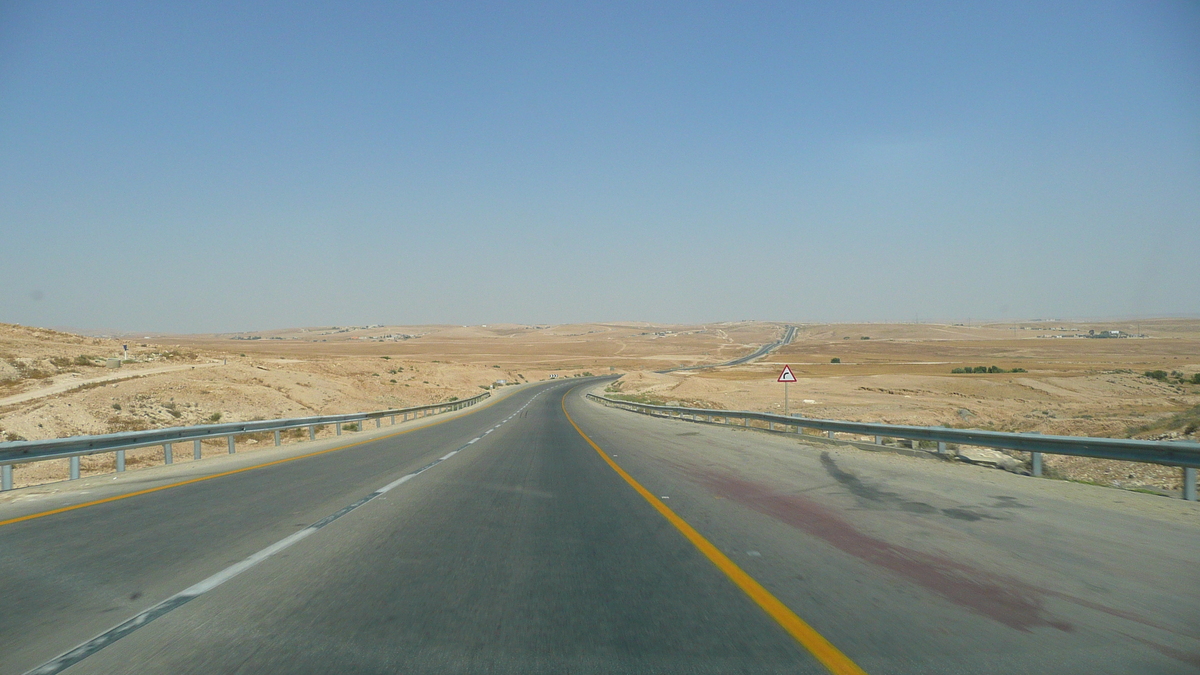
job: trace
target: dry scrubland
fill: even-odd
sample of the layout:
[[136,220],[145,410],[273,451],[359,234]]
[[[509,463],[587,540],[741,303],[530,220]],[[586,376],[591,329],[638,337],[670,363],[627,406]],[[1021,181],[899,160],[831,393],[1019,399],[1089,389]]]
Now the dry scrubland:
[[[701,407],[783,412],[783,386],[774,380],[784,363],[789,364],[800,381],[790,386],[791,413],[811,417],[901,424],[934,425],[1074,435],[1200,440],[1200,385],[1190,382],[1200,370],[1200,320],[1159,320],[1130,323],[1037,323],[977,326],[882,324],[801,326],[795,342],[751,365],[671,374],[629,373],[611,389],[635,399]],[[1077,458],[1046,456],[1047,472],[1061,477],[1127,487],[1180,490],[1179,469]],[[1118,330],[1148,337],[1107,339],[1042,336],[1087,334],[1089,330]],[[951,369],[990,365],[1013,373],[951,374]],[[1145,371],[1165,370],[1165,381],[1144,376]]]
[[[163,336],[111,339],[81,336],[52,330],[0,324],[0,440],[39,439],[207,423],[342,413],[419,405],[472,396],[501,379],[510,384],[618,370],[659,369],[685,363],[713,363],[742,356],[773,337],[778,327],[768,324],[744,323],[681,327],[634,323],[557,326],[500,325],[484,327],[428,326],[354,328],[334,327],[226,335]],[[18,466],[14,472],[15,484],[26,485],[65,478],[68,464],[65,460]],[[82,459],[83,474],[113,471],[111,452]],[[162,462],[161,448],[129,452],[128,466]],[[104,358],[122,355],[121,344],[130,345],[129,362],[112,371],[104,366]],[[245,448],[269,442],[269,434],[238,441]],[[225,452],[220,439],[205,444],[205,455]],[[191,447],[175,453],[176,461],[188,461]]]
[[[678,366],[715,364],[742,356],[781,335],[782,323],[742,322],[690,326],[616,323],[545,326],[518,325],[325,327],[226,335],[156,336],[118,341],[0,323],[0,439],[44,438],[200,423],[325,414],[417,405],[470,396],[500,379],[515,383],[586,374],[624,373],[614,392],[642,400],[730,409],[781,411],[783,391],[774,378],[786,362],[801,380],[791,387],[791,412],[813,417],[1079,435],[1196,439],[1200,416],[1200,386],[1189,381],[1200,369],[1200,320],[1157,320],[1132,323],[1038,323],[974,326],[883,324],[802,325],[794,343],[752,364],[662,375],[652,371]],[[1051,475],[1116,485],[1170,490],[1179,488],[1179,471],[1170,468],[1082,459],[1047,457]],[[65,461],[17,467],[17,483],[41,482],[65,476]],[[1086,334],[1090,329],[1146,334],[1144,338],[1098,339],[1044,336]],[[130,345],[132,362],[113,372],[97,358],[118,355],[122,343]],[[111,454],[84,460],[85,472],[112,471]],[[161,449],[130,453],[129,465],[161,461]],[[1005,373],[951,374],[963,366],[995,366]],[[265,437],[245,439],[244,447],[269,442]],[[1165,371],[1165,381],[1144,376],[1154,370]],[[205,452],[224,452],[216,441]]]

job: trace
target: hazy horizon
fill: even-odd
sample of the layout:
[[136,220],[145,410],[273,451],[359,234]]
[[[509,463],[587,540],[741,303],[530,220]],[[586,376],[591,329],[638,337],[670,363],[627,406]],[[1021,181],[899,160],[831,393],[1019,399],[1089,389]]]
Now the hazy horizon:
[[158,6],[129,3],[7,3],[0,11],[0,218],[5,253],[0,322],[128,332],[217,333],[314,325],[575,324],[607,317],[691,324],[751,317],[798,322],[1012,321],[1037,317],[1085,320],[1200,315],[1200,5],[1181,1],[956,4],[515,4],[492,6],[338,4]]

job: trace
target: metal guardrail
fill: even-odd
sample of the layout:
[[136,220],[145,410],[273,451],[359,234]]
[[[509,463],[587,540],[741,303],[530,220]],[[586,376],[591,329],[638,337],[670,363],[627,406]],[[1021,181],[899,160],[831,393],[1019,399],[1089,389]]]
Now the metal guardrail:
[[1183,469],[1184,500],[1197,501],[1196,475],[1200,462],[1200,443],[1064,436],[1000,432],[980,430],[852,422],[806,418],[748,411],[721,410],[653,405],[614,399],[590,393],[586,397],[606,405],[645,414],[665,416],[696,422],[731,425],[731,420],[740,420],[748,428],[751,420],[766,422],[769,432],[780,424],[785,432],[795,426],[795,434],[810,429],[825,431],[830,439],[838,432],[875,437],[875,444],[882,445],[884,438],[911,440],[915,450],[917,441],[937,441],[939,454],[946,455],[946,443],[1031,452],[1032,456],[1032,474],[1039,477],[1042,473],[1042,454],[1046,453],[1177,466]]
[[70,457],[70,479],[78,479],[80,475],[79,457],[100,453],[116,452],[116,472],[125,471],[125,450],[163,445],[165,464],[173,464],[173,443],[193,441],[193,459],[201,459],[201,441],[211,438],[227,437],[229,455],[236,452],[236,436],[251,433],[274,432],[274,445],[281,445],[280,431],[308,427],[310,440],[315,439],[317,428],[332,424],[340,436],[344,424],[355,422],[361,423],[374,419],[377,428],[381,428],[383,418],[389,418],[393,426],[399,416],[403,421],[473,406],[491,395],[487,392],[463,400],[399,409],[393,409],[371,412],[192,426],[44,440],[0,442],[0,490],[12,490],[12,465]]

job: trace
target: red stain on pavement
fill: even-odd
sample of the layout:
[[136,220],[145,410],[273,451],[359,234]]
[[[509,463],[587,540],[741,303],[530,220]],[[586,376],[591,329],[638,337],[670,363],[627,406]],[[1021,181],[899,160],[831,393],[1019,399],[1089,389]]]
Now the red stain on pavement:
[[892,544],[859,531],[847,521],[823,505],[800,495],[779,494],[762,485],[698,468],[680,467],[721,496],[733,500],[819,538],[847,554],[901,576],[956,604],[969,609],[1015,629],[1027,632],[1034,627],[1047,626],[1064,631],[1074,630],[1070,624],[1050,616],[1044,608],[1045,591],[1017,580],[977,570],[952,560]]

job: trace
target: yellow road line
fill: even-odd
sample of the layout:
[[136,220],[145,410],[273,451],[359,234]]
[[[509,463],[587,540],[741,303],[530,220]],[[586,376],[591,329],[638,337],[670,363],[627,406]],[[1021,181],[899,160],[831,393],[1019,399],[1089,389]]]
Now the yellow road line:
[[737,586],[745,593],[830,671],[836,675],[867,675],[862,669],[724,554],[720,550],[640,484],[584,433],[567,412],[565,402],[569,393],[562,398],[562,409],[568,420],[577,432],[601,457],[609,466],[649,503]]
[[[456,417],[413,428],[324,450],[209,475],[151,488],[36,513],[0,521],[0,526],[17,523],[142,495],[237,474],[351,448],[367,443],[385,440],[421,429],[425,429],[457,419]],[[464,416],[478,412],[509,397],[505,396],[471,410]]]

